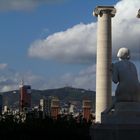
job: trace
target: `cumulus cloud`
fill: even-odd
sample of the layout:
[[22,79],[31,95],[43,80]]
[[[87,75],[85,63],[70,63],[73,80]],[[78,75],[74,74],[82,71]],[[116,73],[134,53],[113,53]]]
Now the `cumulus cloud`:
[[6,67],[3,69],[4,68],[0,68],[0,92],[10,91],[13,90],[17,90],[19,87],[19,85],[22,79],[24,78],[25,84],[27,84],[31,85],[33,89],[41,89],[45,87],[45,79],[42,77],[38,75],[34,74],[31,72],[20,73],[16,71],[13,69],[12,69],[8,66]]
[[32,89],[41,89],[41,90],[49,88],[58,88],[66,86],[70,86],[79,88],[90,89],[95,90],[95,86],[96,86],[95,82],[95,78],[96,66],[94,65],[90,66],[87,68],[83,70],[82,70],[78,73],[77,74],[67,73],[58,77],[53,77],[50,79],[44,77],[39,75],[33,74],[31,71],[23,73],[20,73],[13,69],[12,69],[7,65],[8,66],[4,69],[0,69],[0,92],[3,92],[15,90],[19,89],[19,86],[22,79],[23,79],[25,84],[27,84],[31,85]]
[[139,46],[140,48],[140,20],[136,18],[137,12],[138,14],[139,5],[140,1],[138,0],[132,0],[134,1],[127,0],[123,0],[119,2],[118,2],[115,7],[116,7],[117,11],[115,18],[113,20],[113,53],[115,54],[120,47],[128,47],[131,51],[132,58],[137,59],[139,59],[140,51]]
[[[95,92],[96,83],[95,78],[96,80],[96,65],[94,65],[87,67],[88,68],[82,70],[76,74],[71,73],[67,73],[58,77],[53,77],[49,79],[41,76],[39,75],[34,74],[31,72],[20,73],[8,67],[4,69],[0,69],[0,92],[3,92],[15,90],[19,89],[19,86],[22,79],[24,79],[24,84],[26,84],[31,85],[32,89],[41,89],[39,90],[54,88],[59,88],[67,86],[72,86],[72,87],[94,90]],[[115,89],[115,85],[113,85],[113,93]]]
[[[70,28],[65,31],[58,32],[53,34],[49,36],[44,39],[39,39],[32,43],[28,51],[29,56],[34,57],[45,59],[53,59],[59,61],[67,62],[82,63],[86,63],[93,62],[93,58],[95,58],[96,54],[96,43],[97,23],[95,22],[87,24],[81,23]],[[134,1],[126,0],[120,0],[115,6],[117,10],[116,16],[112,19],[113,21],[113,56],[115,56],[117,52],[117,50],[121,47],[127,47],[131,50],[132,54],[132,58],[136,58],[137,59],[140,52],[138,48],[139,48],[140,40],[140,20],[136,18],[137,12],[139,8],[139,0],[132,0]]]
[[39,5],[45,3],[43,4],[48,3],[54,3],[59,2],[64,0],[0,0],[0,10],[21,10],[30,9],[35,7]]
[[9,65],[5,63],[1,63],[0,66],[0,70],[4,69]]
[[47,88],[58,88],[66,86],[70,86],[79,88],[90,89],[95,90],[95,86],[96,86],[95,82],[95,78],[96,74],[95,76],[96,67],[97,66],[94,65],[90,66],[87,68],[83,70],[82,70],[78,73],[77,74],[67,73],[61,76],[56,78],[57,79],[50,79],[47,84]]
[[17,89],[18,85],[18,83],[19,79],[17,78],[19,78],[18,73],[17,73],[12,70],[8,69],[8,66],[7,68],[3,70],[1,68],[0,73],[0,92],[5,92],[6,91],[13,90]]
[[88,62],[92,60],[93,58],[93,53],[95,50],[93,51],[93,48],[96,49],[95,47],[97,42],[92,39],[96,38],[95,30],[96,32],[96,24],[92,23],[87,25],[81,23],[81,24],[76,25],[73,27],[63,32],[59,32],[52,35],[43,40],[38,40],[33,43],[29,49],[29,54],[31,57],[35,57],[47,59],[54,59],[62,61],[71,62]]

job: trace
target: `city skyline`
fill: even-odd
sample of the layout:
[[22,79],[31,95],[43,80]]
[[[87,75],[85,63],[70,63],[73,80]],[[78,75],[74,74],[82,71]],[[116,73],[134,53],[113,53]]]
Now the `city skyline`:
[[27,84],[32,85],[33,88],[38,89],[56,88],[68,85],[76,87],[95,90],[96,57],[96,41],[97,19],[91,14],[97,5],[114,5],[117,10],[116,16],[113,20],[113,40],[112,44],[113,52],[113,61],[117,60],[115,55],[120,47],[128,47],[132,53],[132,61],[134,61],[137,67],[138,73],[140,75],[139,61],[140,57],[139,39],[140,33],[140,20],[136,18],[137,12],[139,8],[139,0],[109,0],[105,2],[103,0],[99,1],[90,0],[84,1],[76,0],[78,1],[70,0],[48,0],[34,2],[30,0],[25,1],[11,0],[0,2],[0,18],[1,16],[0,37],[0,91],[5,91],[18,89],[21,79],[24,79],[26,85]]

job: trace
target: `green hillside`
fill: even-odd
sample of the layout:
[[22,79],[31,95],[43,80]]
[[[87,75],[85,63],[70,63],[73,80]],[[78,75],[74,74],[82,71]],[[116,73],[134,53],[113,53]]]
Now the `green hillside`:
[[[60,100],[60,101],[64,102],[73,101],[82,101],[84,99],[91,99],[94,103],[95,101],[95,92],[93,91],[82,89],[75,88],[71,87],[65,87],[56,89],[38,90],[34,90],[33,88],[32,93],[32,105],[37,105],[39,104],[39,100],[42,98],[47,98],[49,96],[57,96]],[[12,91],[0,93],[3,95],[3,104],[5,105],[18,107],[19,103],[19,92],[17,89],[16,91]]]

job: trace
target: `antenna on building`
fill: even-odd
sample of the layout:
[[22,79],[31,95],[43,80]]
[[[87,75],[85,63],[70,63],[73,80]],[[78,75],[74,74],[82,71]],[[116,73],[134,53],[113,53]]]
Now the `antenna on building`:
[[21,84],[22,85],[24,85],[24,79],[22,77]]
[[24,85],[24,78],[22,76],[22,79],[21,79],[19,87],[23,87]]

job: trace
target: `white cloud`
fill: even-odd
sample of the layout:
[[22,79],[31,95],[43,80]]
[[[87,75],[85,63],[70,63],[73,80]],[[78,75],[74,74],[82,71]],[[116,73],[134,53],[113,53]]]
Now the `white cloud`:
[[95,75],[96,77],[95,73],[96,69],[95,65],[91,66],[89,66],[89,67],[85,69],[80,71],[80,72],[76,74],[68,73],[54,79],[52,79],[48,80],[47,87],[48,88],[57,88],[66,86],[70,86],[78,88],[90,89],[95,90],[95,85],[96,87],[95,80]]
[[88,24],[86,25],[82,23],[77,25],[63,32],[59,32],[52,35],[43,40],[38,40],[33,43],[29,49],[29,55],[32,57],[36,57],[46,59],[55,59],[59,61],[70,62],[79,62],[77,63],[93,61],[93,56],[95,55],[96,45],[96,24],[94,23]]
[[32,89],[43,89],[54,88],[58,88],[66,86],[71,86],[79,88],[90,89],[95,90],[95,75],[96,67],[94,64],[93,66],[89,66],[89,67],[83,70],[82,70],[78,73],[77,74],[67,73],[58,77],[53,77],[50,79],[48,79],[39,75],[34,74],[31,72],[20,73],[8,67],[8,66],[4,69],[0,69],[0,92],[3,92],[15,90],[19,89],[19,86],[22,79],[24,79],[24,84],[26,84],[31,85]]
[[96,66],[94,65],[92,66],[91,66],[84,70],[80,71],[80,72],[75,78],[74,76],[74,81],[73,86],[76,85],[76,87],[90,89],[95,90],[96,84],[96,80],[95,82],[96,76]]
[[5,92],[14,90],[13,87],[14,86],[8,85],[3,85],[5,86],[1,87],[1,92]]
[[5,69],[8,65],[5,63],[1,63],[0,66],[0,70],[1,70]]
[[132,0],[134,1],[128,0],[123,0],[119,2],[118,2],[115,7],[116,7],[117,11],[116,15],[113,20],[113,53],[115,53],[116,55],[117,50],[121,47],[127,47],[131,50],[132,58],[138,59],[138,57],[140,53],[140,48],[139,50],[140,44],[140,21],[136,16],[138,12],[140,1],[138,0]]
[[[96,41],[97,23],[95,22],[96,23],[84,24],[82,23],[74,26],[70,28],[65,31],[58,32],[53,34],[49,36],[45,39],[40,39],[32,43],[28,51],[30,57],[36,57],[44,59],[54,59],[54,60],[66,62],[83,63],[91,62],[96,55]],[[139,8],[139,4],[140,4],[139,0],[123,0],[119,2],[115,5],[117,11],[116,15],[113,19],[113,56],[115,56],[119,48],[124,46],[129,48],[132,52],[132,58],[136,58],[137,59],[140,52],[139,50],[140,38],[140,20],[136,18],[137,12]]]
[[50,3],[56,3],[64,0],[0,0],[0,10],[24,10],[33,8],[41,4]]
[[22,79],[23,77],[26,85],[27,84],[31,85],[33,89],[42,89],[44,88],[46,83],[44,77],[42,77],[38,75],[34,74],[31,72],[20,73],[16,71],[15,70],[10,68],[8,67],[9,66],[5,67],[5,69],[1,69],[0,67],[0,92],[10,91],[13,90],[17,90],[19,87],[20,83]]

